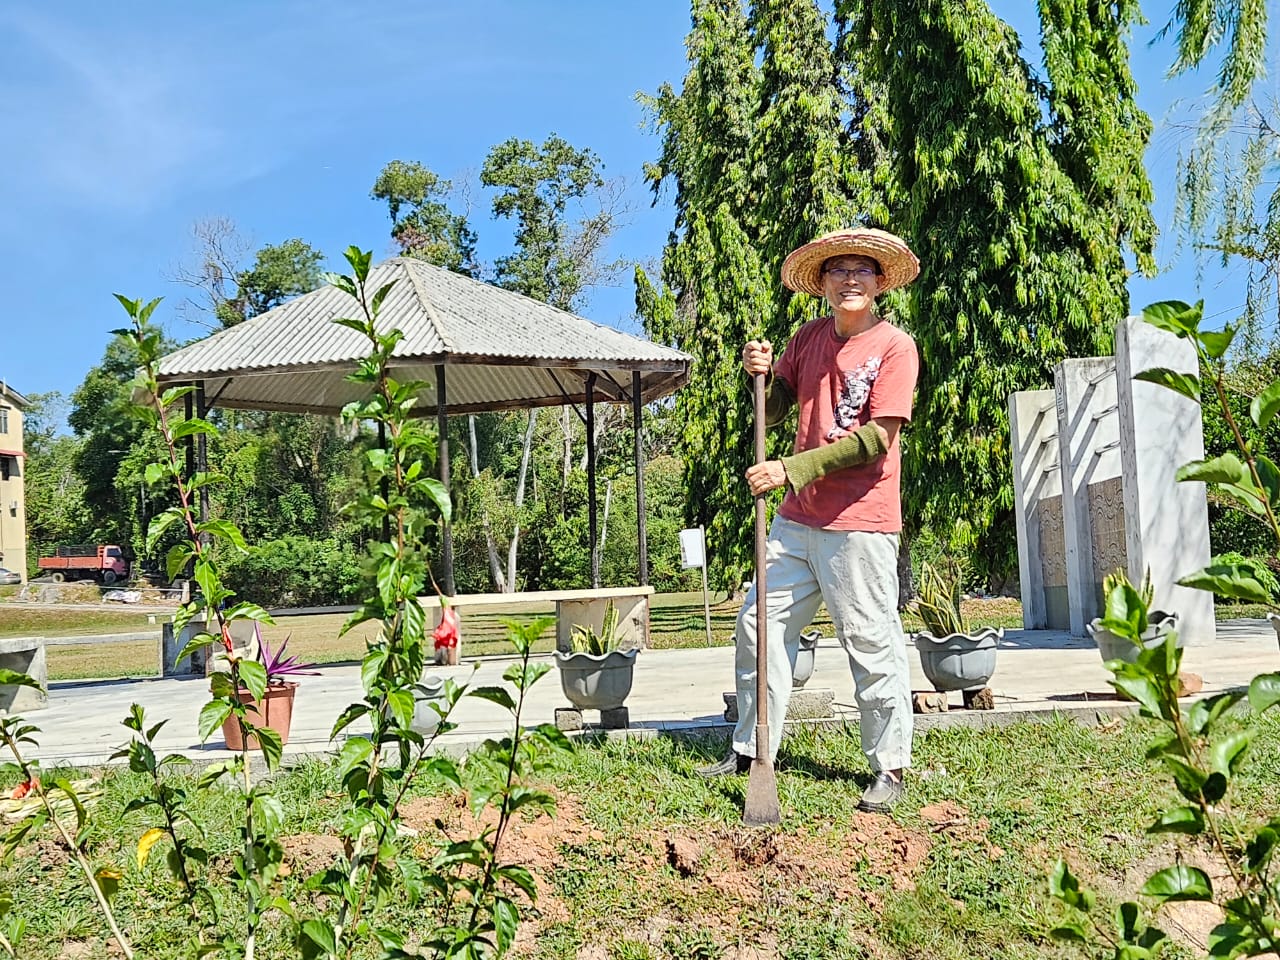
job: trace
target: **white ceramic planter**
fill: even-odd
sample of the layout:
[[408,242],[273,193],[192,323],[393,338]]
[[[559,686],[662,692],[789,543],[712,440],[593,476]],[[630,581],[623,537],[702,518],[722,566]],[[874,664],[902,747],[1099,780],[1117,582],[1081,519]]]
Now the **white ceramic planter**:
[[983,628],[972,634],[952,634],[938,639],[926,631],[916,634],[914,639],[924,673],[937,691],[979,690],[987,685],[995,671],[997,646],[1003,635],[1003,628]]
[[609,710],[622,706],[632,687],[634,666],[639,649],[612,651],[603,655],[555,651],[554,656],[559,669],[562,688],[565,696],[573,706],[579,709]]
[[[1103,661],[1120,660],[1131,663],[1136,662],[1141,649],[1126,637],[1120,637],[1101,627],[1101,618],[1096,618],[1085,626],[1087,631],[1097,646]],[[1162,645],[1167,635],[1177,628],[1178,614],[1154,610],[1148,613],[1148,628],[1142,635],[1142,648],[1150,648]]]
[[441,677],[424,675],[419,683],[414,688],[415,706],[411,729],[426,738],[432,736],[438,728],[441,717],[431,704],[436,703],[443,705],[444,681]]

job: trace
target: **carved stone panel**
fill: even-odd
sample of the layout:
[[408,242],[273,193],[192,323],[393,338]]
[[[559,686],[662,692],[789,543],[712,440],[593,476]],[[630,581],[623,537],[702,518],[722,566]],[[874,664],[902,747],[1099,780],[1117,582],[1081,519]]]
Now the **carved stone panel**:
[[1040,556],[1043,560],[1044,593],[1046,606],[1046,625],[1049,629],[1066,630],[1070,628],[1070,610],[1068,598],[1068,583],[1062,503],[1062,495],[1040,499],[1036,506],[1038,520]]
[[1088,497],[1092,534],[1092,566],[1096,580],[1093,587],[1100,611],[1105,608],[1105,598],[1102,591],[1103,577],[1118,569],[1127,571],[1127,551],[1122,478],[1115,477],[1110,479],[1090,484],[1088,488]]

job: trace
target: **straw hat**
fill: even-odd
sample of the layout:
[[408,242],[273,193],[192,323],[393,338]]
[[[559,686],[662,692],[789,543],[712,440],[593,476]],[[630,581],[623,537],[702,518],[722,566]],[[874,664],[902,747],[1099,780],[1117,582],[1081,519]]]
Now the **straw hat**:
[[919,260],[902,239],[889,232],[872,228],[838,230],[823,235],[793,251],[785,260],[781,273],[782,282],[791,290],[823,296],[822,277],[822,265],[828,258],[845,255],[858,255],[873,258],[879,263],[883,274],[881,291],[907,285],[919,274]]

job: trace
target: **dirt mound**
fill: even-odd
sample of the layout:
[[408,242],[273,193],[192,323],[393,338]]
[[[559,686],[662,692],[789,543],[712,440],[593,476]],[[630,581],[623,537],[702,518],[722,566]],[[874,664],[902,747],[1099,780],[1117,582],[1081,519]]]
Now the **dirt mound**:
[[[609,857],[620,875],[645,886],[680,885],[683,900],[716,902],[720,908],[712,915],[699,915],[697,923],[726,936],[736,930],[739,913],[761,904],[771,891],[803,887],[809,895],[842,901],[861,900],[874,909],[880,906],[879,895],[868,887],[868,876],[882,889],[910,890],[933,845],[935,832],[983,836],[987,825],[954,805],[936,810],[926,829],[904,827],[887,817],[854,812],[845,823],[824,824],[796,833],[754,830],[738,826],[695,829],[665,826],[627,838],[609,837],[585,816],[581,803],[573,797],[558,793],[556,817],[515,818],[503,839],[502,859],[527,865],[534,875],[538,891],[537,915],[521,926],[519,942],[532,942],[540,925],[567,921],[573,916],[569,904],[556,897],[553,875],[581,854]],[[405,824],[420,832],[425,856],[432,839],[443,834],[456,840],[496,824],[495,812],[487,809],[479,821],[472,817],[463,796],[417,799],[401,807]],[[671,923],[652,915],[641,930],[629,930],[627,935],[658,943]],[[761,944],[762,956],[770,956],[768,945]]]

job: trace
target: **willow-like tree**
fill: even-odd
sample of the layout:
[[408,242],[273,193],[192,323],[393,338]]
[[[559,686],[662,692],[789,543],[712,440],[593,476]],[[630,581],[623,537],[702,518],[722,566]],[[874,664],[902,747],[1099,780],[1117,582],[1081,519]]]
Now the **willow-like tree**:
[[[1063,88],[1052,102],[1056,131],[1047,130],[1041,101],[1013,29],[994,16],[984,0],[921,0],[905,4],[841,4],[850,20],[849,43],[883,89],[897,226],[921,257],[923,273],[911,289],[907,320],[921,350],[922,365],[914,420],[905,452],[904,491],[912,523],[939,532],[947,548],[970,555],[977,570],[998,583],[1015,570],[1007,399],[1010,392],[1048,386],[1053,366],[1066,357],[1108,354],[1114,326],[1126,311],[1124,260],[1116,252],[1145,227],[1101,196],[1087,195],[1089,171],[1077,171],[1077,181],[1059,159],[1094,150],[1109,164],[1115,150],[1122,157],[1102,175],[1113,197],[1142,198],[1145,180],[1130,135],[1093,138],[1081,127],[1087,116],[1134,116],[1122,42],[1100,42],[1100,34],[1122,28],[1053,2],[1048,30],[1057,46],[1049,68]],[[1087,50],[1089,57],[1066,64],[1063,58]],[[1083,89],[1101,81],[1099,92]]]

